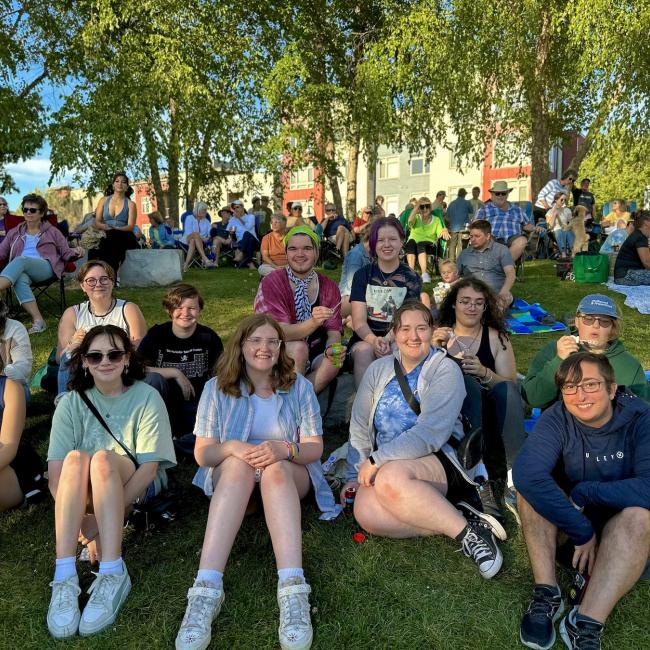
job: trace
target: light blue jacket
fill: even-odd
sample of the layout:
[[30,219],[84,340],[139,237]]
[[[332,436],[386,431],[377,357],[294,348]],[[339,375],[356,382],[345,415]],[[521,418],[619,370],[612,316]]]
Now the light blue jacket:
[[[253,402],[245,385],[241,384],[241,398],[227,395],[218,389],[217,378],[212,378],[206,383],[199,402],[194,432],[197,437],[218,438],[221,443],[231,440],[248,441],[250,434],[254,413]],[[300,437],[322,436],[322,422],[319,405],[311,383],[299,374],[289,390],[278,390],[279,402],[278,422],[285,441],[299,442]],[[333,519],[339,515],[343,507],[336,503],[330,487],[324,477],[319,460],[306,465],[314,491],[317,503],[322,513],[320,518],[327,520]],[[193,484],[202,489],[210,497],[213,490],[212,475],[214,468],[208,467],[200,467],[193,480]]]

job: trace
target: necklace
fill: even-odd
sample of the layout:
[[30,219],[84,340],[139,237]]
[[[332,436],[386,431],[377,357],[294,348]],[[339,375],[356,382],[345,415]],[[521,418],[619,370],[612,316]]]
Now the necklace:
[[[479,335],[483,331],[481,326],[478,330],[469,344],[469,346],[461,341],[459,335],[458,336],[452,327],[452,331],[454,335],[454,340],[463,354],[463,356],[470,352]],[[469,338],[471,334],[468,336],[462,334],[463,338]]]
[[116,304],[116,299],[112,299],[109,309],[103,314],[98,314],[94,313],[92,309],[92,305],[89,300],[89,310],[92,315],[97,318],[103,318],[107,316],[114,308]]
[[[381,275],[382,279],[382,286],[386,287],[389,283],[389,281],[384,274],[379,265],[378,263],[377,266],[378,270]],[[389,277],[396,271],[391,271],[388,273]]]

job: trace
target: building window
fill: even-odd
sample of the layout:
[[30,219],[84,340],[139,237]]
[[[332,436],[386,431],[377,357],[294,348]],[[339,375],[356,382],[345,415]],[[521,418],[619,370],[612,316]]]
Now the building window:
[[291,173],[290,180],[290,190],[311,189],[314,184],[313,168],[302,169]]
[[415,158],[410,160],[410,170],[411,176],[430,174],[430,163],[423,158]]
[[149,196],[143,196],[141,199],[141,212],[145,214],[149,214],[153,211],[151,197]]
[[390,179],[395,179],[399,178],[399,156],[393,156],[391,157],[387,157],[379,160],[379,179],[383,180]]

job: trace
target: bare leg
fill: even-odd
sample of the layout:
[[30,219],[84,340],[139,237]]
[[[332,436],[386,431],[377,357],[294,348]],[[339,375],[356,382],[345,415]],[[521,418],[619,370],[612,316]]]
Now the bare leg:
[[512,257],[515,262],[520,258],[524,251],[526,247],[528,242],[526,237],[522,236],[512,241],[509,247],[510,252]]
[[184,265],[183,270],[186,271],[188,270],[195,253],[195,245],[194,241],[190,235],[187,241],[188,248]]
[[22,492],[16,475],[14,471],[10,466],[6,466],[4,469],[0,470],[0,512],[19,505],[23,502],[24,496]]
[[415,264],[416,258],[415,254],[408,253],[406,256],[408,266],[413,270],[415,270]]
[[337,377],[340,369],[334,366],[329,358],[323,357],[317,365],[313,366],[314,370],[305,377],[313,384],[315,393],[318,395]]
[[31,301],[22,303],[22,307],[31,317],[33,322],[40,321],[45,321],[38,307],[36,300]]
[[427,272],[427,254],[423,252],[418,254],[418,261],[422,275],[423,274]]
[[304,497],[309,490],[310,482],[306,467],[287,461],[279,461],[265,468],[260,484],[266,522],[272,542],[278,568],[302,568],[302,543],[300,499]]
[[188,242],[191,238],[194,244],[195,250],[199,255],[205,263],[210,262],[205,253],[203,241],[198,233],[192,233],[188,238]]
[[412,460],[392,461],[381,467],[376,476],[374,487],[368,488],[360,488],[355,502],[354,513],[358,522],[368,531],[380,535],[397,538],[442,534],[454,538],[464,529],[467,523],[465,519],[445,497],[447,490],[446,476],[440,461],[433,456]]
[[605,526],[590,581],[579,609],[580,613],[604,623],[616,604],[635,584],[645,568],[650,552],[650,512],[643,508],[626,508],[611,519]]
[[3,276],[0,276],[0,291],[5,290],[11,287],[12,286],[11,281],[7,278]]
[[556,555],[558,532],[556,527],[537,513],[521,494],[517,492],[517,509],[521,522],[535,583],[538,584],[557,585],[556,570]]
[[375,359],[374,349],[371,345],[364,341],[360,341],[354,345],[354,348],[352,352],[353,358],[353,365],[355,385],[358,388],[367,368]]
[[87,453],[74,450],[68,453],[63,463],[55,498],[56,555],[58,559],[75,555],[82,518],[86,510],[89,474],[90,457]]
[[288,355],[294,360],[297,372],[304,375],[306,366],[308,359],[308,349],[307,344],[303,341],[290,341],[286,343],[286,350]]
[[343,296],[341,302],[341,307],[340,305],[342,319],[344,319],[351,315],[351,306],[349,296]]
[[243,520],[249,500],[255,484],[254,477],[254,469],[243,461],[232,456],[223,461],[214,471],[213,476],[214,492],[212,496],[201,555],[199,568],[216,570],[223,572],[234,541]]
[[124,497],[124,485],[136,471],[132,462],[127,458],[108,450],[102,450],[95,453],[90,462],[90,478],[92,489],[92,495],[93,507],[101,540],[103,561],[112,561],[118,559],[121,555],[123,523],[125,514]]

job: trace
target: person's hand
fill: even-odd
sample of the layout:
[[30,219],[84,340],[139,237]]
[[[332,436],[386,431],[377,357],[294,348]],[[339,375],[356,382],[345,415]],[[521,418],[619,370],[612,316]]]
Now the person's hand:
[[390,342],[384,337],[376,337],[373,345],[376,356],[381,357],[385,356],[391,353],[391,347]]
[[579,346],[574,336],[568,335],[566,336],[562,336],[557,342],[556,346],[557,352],[557,356],[562,360],[566,359],[569,355],[578,351],[579,350]]
[[453,336],[453,331],[451,327],[438,327],[433,331],[432,338],[432,344],[437,347],[447,348],[448,343],[449,339]]
[[95,515],[91,513],[83,515],[79,536],[79,542],[86,546],[98,536],[99,532]]
[[174,378],[181,390],[184,400],[189,400],[196,395],[192,384],[186,376],[179,370]]
[[595,534],[593,534],[590,540],[584,544],[575,547],[572,564],[573,568],[583,574],[586,569],[587,574],[591,574],[595,562],[597,551],[597,539]]
[[369,460],[365,460],[362,464],[359,469],[358,477],[358,481],[361,486],[366,487],[373,487],[375,478],[379,468],[375,465],[371,464]]
[[355,480],[352,480],[345,483],[342,487],[340,493],[340,501],[343,506],[346,506],[345,499],[345,493],[348,488],[353,487],[358,490],[359,486],[359,481]]
[[461,361],[461,367],[464,373],[470,375],[477,377],[481,379],[485,377],[486,373],[486,368],[479,361],[478,357],[474,356],[470,356],[464,355]]
[[535,226],[534,231],[541,234],[541,233],[545,232],[546,229],[541,226]]
[[501,289],[497,296],[497,301],[502,310],[507,309],[513,301],[513,297],[510,291]]
[[78,246],[72,249],[75,254],[78,258],[80,258],[84,256],[86,252],[84,248],[80,246]]
[[440,236],[443,240],[448,241],[451,237],[451,236],[447,228],[445,228],[441,231],[441,235]]
[[67,346],[67,350],[70,352],[76,349],[81,343],[86,334],[86,330],[81,328],[76,330],[70,339]]
[[[339,354],[341,364],[345,359],[347,348],[345,345],[340,345],[340,352]],[[333,355],[333,346],[329,345],[326,349],[324,355],[325,353],[326,358],[332,361]]]
[[334,312],[333,310],[327,307],[321,306],[315,306],[312,311],[312,320],[319,326],[323,325],[333,316]]
[[284,442],[276,440],[270,440],[254,446],[244,456],[244,460],[254,468],[264,468],[279,461],[288,459],[288,449]]

